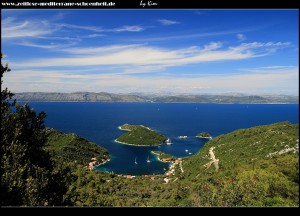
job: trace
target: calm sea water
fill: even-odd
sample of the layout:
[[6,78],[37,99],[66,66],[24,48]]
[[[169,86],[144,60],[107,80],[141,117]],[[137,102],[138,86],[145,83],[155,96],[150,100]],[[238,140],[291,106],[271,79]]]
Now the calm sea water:
[[[160,150],[178,157],[184,157],[197,152],[205,144],[206,140],[194,138],[196,134],[203,131],[209,132],[214,137],[226,133],[231,132],[237,129],[273,123],[287,120],[293,123],[299,123],[299,104],[293,104],[264,105],[250,104],[206,104],[184,103],[94,103],[34,102],[29,103],[37,112],[44,111],[48,114],[45,122],[47,127],[52,127],[66,133],[75,133],[91,141],[101,145],[109,150],[111,157],[111,161],[99,167],[100,170],[109,171],[116,173],[139,175],[144,174],[163,173],[168,168],[169,164],[157,161],[154,155],[150,154],[150,150]],[[140,147],[124,145],[114,142],[117,137],[124,133],[124,131],[119,131],[117,127],[126,123],[131,124],[141,124],[149,127],[165,135],[170,138],[173,144],[169,146],[165,144],[159,147]],[[179,139],[178,136],[188,136],[188,139]],[[151,163],[145,162],[149,156]],[[138,164],[134,163],[136,157]]]

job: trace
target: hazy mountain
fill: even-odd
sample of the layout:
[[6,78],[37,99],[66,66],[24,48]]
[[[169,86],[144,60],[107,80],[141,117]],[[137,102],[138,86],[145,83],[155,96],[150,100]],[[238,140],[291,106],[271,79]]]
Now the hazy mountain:
[[50,101],[81,102],[146,102],[145,98],[139,96],[133,95],[122,95],[106,93],[102,92],[100,93],[86,92],[64,93],[56,93],[34,92],[26,92],[24,93],[16,93],[15,95],[15,99],[22,101]]
[[245,95],[236,93],[232,95],[176,95],[161,96],[156,94],[152,94],[150,95],[138,93],[130,94],[115,94],[103,92],[98,93],[90,92],[59,93],[31,92],[26,92],[24,93],[16,93],[15,98],[20,101],[56,101],[63,102],[61,101],[70,102],[183,102],[206,103],[235,103],[256,104],[254,103],[263,104],[282,103],[295,104],[299,104],[299,96],[277,95]]

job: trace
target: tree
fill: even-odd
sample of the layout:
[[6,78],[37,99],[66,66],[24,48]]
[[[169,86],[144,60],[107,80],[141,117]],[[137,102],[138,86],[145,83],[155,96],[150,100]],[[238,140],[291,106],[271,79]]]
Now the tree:
[[[6,88],[1,91],[1,168],[0,172],[1,176],[1,205],[8,206],[21,205],[32,206],[59,205],[63,205],[63,196],[67,190],[65,178],[69,173],[68,169],[56,169],[48,153],[44,149],[46,140],[44,120],[46,113],[42,112],[38,114],[27,104],[23,105],[19,104],[11,98],[15,95]],[[1,88],[2,90],[3,74],[10,71],[7,63],[4,67],[2,63],[3,54],[1,54]]]

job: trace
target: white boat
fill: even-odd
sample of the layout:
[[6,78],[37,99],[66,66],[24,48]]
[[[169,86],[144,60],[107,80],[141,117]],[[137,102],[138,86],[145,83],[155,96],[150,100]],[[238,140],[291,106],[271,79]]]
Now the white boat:
[[166,142],[167,145],[172,145],[173,144],[170,139],[167,139]]
[[135,164],[138,164],[136,160],[136,157],[135,160]]
[[152,162],[151,161],[150,162],[149,157],[148,155],[147,162],[148,163]]
[[190,155],[193,153],[189,152],[189,156]]
[[188,152],[187,148],[185,151],[186,152]]

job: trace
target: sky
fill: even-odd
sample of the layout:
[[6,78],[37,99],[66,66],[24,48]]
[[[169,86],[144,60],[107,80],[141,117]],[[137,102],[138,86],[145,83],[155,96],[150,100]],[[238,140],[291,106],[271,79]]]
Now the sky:
[[1,39],[2,51],[5,55],[3,63],[8,62],[12,71],[4,75],[4,87],[8,87],[13,92],[102,92],[117,93],[186,94],[221,94],[228,93],[294,95],[298,95],[299,87],[299,10],[182,10],[146,10],[142,9],[134,10],[79,10],[61,9],[41,10],[37,9],[25,10],[12,10],[6,9],[1,11]]

